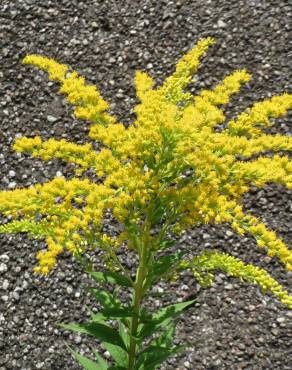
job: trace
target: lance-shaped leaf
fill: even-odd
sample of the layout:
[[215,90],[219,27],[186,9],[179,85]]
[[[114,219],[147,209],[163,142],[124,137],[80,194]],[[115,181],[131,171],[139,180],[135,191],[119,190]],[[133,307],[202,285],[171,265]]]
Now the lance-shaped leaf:
[[173,321],[169,323],[166,327],[161,333],[160,335],[155,338],[151,341],[151,345],[165,348],[169,348],[172,346],[176,329],[177,323],[178,325],[178,320],[173,320]]
[[122,305],[119,299],[113,294],[107,291],[101,290],[99,290],[95,288],[89,288],[88,290],[92,296],[93,297],[106,309],[111,309],[122,308]]
[[166,274],[173,269],[174,266],[179,263],[181,259],[185,254],[185,252],[176,252],[176,253],[169,255],[164,256],[157,258],[150,267],[149,277],[146,283],[146,287],[150,287],[151,286],[161,279],[162,276]]
[[185,308],[189,306],[195,302],[195,300],[184,302],[167,306],[159,310],[148,319],[146,321],[142,326],[137,336],[142,339],[151,335],[156,332],[159,328],[164,327],[167,325],[182,312]]
[[126,367],[128,363],[128,354],[125,350],[120,347],[110,343],[102,343],[102,347],[104,347],[110,354],[118,366]]
[[95,356],[96,355],[97,362],[95,362],[88,358],[82,355],[81,355],[68,346],[67,346],[70,351],[75,359],[82,365],[85,370],[108,370],[108,366],[106,361],[98,354],[96,352]]
[[60,325],[65,329],[81,333],[84,333],[94,337],[102,342],[109,343],[120,347],[126,350],[126,347],[118,331],[112,328],[107,325],[97,322],[91,322],[84,324],[73,324],[75,323],[67,324]]
[[114,272],[109,271],[105,272],[94,272],[88,271],[88,272],[93,279],[99,282],[106,283],[117,284],[121,286],[129,287],[133,287],[133,282],[127,277],[124,275]]
[[172,348],[167,348],[156,346],[150,346],[145,350],[141,353],[139,355],[136,363],[135,370],[155,370],[157,366],[164,362],[167,358],[187,348],[187,346],[179,346]]
[[115,320],[120,319],[121,323],[127,327],[129,327],[130,323],[127,319],[133,316],[133,312],[131,307],[124,307],[115,295],[109,292],[100,290],[94,288],[89,289],[90,294],[104,307],[97,313],[91,313],[91,318],[93,322],[103,323],[107,320]]

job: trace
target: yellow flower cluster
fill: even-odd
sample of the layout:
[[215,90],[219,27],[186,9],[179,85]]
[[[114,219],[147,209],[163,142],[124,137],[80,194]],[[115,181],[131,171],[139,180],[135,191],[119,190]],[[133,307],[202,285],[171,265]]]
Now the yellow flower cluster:
[[292,270],[292,253],[281,239],[272,231],[267,229],[266,226],[255,217],[249,214],[244,213],[241,205],[236,205],[236,201],[228,201],[225,199],[221,199],[220,210],[217,215],[215,220],[217,223],[226,222],[230,222],[231,226],[240,236],[247,232],[255,237],[257,244],[260,248],[266,248],[268,255],[272,257],[275,256],[279,258],[286,267],[287,270]]
[[214,90],[205,90],[200,93],[200,97],[202,97],[204,101],[208,102],[215,106],[219,105],[228,104],[230,96],[238,92],[242,84],[247,82],[251,79],[251,75],[250,75],[244,70],[239,70],[224,79],[220,85],[216,86]]
[[39,157],[46,161],[56,158],[61,159],[69,163],[73,163],[79,166],[76,170],[77,175],[81,174],[89,168],[94,169],[98,176],[102,177],[105,173],[109,173],[119,168],[120,166],[119,160],[113,156],[111,151],[105,148],[104,148],[98,153],[94,151],[91,144],[80,145],[64,140],[65,139],[60,140],[50,139],[46,141],[42,141],[40,137],[37,136],[33,138],[22,137],[16,140],[13,146],[14,150],[20,153],[25,152],[31,153],[32,157]]
[[[144,72],[136,72],[135,83],[139,103],[135,108],[136,120],[127,128],[107,112],[109,107],[95,87],[87,84],[76,72],[69,72],[68,67],[48,58],[31,54],[24,59],[24,64],[31,64],[48,72],[49,78],[60,83],[60,92],[66,95],[68,102],[74,105],[75,116],[92,122],[89,132],[90,138],[101,142],[105,147],[97,153],[90,144],[80,145],[63,140],[50,139],[44,142],[40,137],[17,139],[13,148],[19,152],[27,152],[46,160],[59,157],[77,166],[76,175],[82,175],[85,170],[91,168],[103,179],[103,184],[97,184],[89,180],[56,178],[48,183],[31,188],[0,192],[0,212],[12,216],[14,221],[21,217],[35,225],[39,216],[51,225],[46,235],[49,250],[38,253],[40,264],[37,270],[46,273],[54,266],[58,254],[65,248],[76,254],[81,253],[91,245],[98,245],[108,253],[110,243],[117,247],[126,240],[129,247],[137,248],[139,233],[146,223],[161,238],[168,232],[178,232],[194,225],[228,222],[240,235],[247,233],[253,235],[260,248],[264,247],[269,255],[277,257],[291,270],[291,252],[283,241],[252,215],[244,213],[241,200],[251,185],[262,187],[271,182],[292,188],[292,166],[288,156],[276,152],[292,150],[292,139],[281,135],[269,135],[264,130],[273,123],[269,120],[285,115],[292,106],[292,95],[284,94],[255,104],[230,122],[225,122],[225,116],[221,107],[252,77],[244,70],[235,71],[212,89],[201,91],[195,96],[186,90],[199,66],[200,59],[214,40],[208,37],[202,40],[179,61],[173,74],[159,87],[155,88],[154,79]],[[246,277],[253,276],[253,280],[264,286],[264,278],[269,289],[278,294],[277,287],[255,268],[241,266],[235,261],[214,255],[209,255],[211,263],[215,263],[230,272],[234,265]],[[122,233],[113,239],[103,231],[104,210],[111,210],[112,214],[123,227]],[[20,226],[12,223],[11,230],[18,231]],[[274,152],[274,156],[265,156],[267,151]],[[218,130],[217,125],[223,123],[225,128]],[[155,249],[160,244],[156,240]]]
[[291,109],[292,103],[292,95],[285,93],[283,95],[279,96],[272,97],[270,100],[266,100],[255,104],[252,108],[242,113],[238,116],[236,120],[230,121],[227,130],[230,135],[235,136],[241,136],[256,137],[262,135],[262,128],[270,126],[272,123],[268,118],[277,118],[286,114],[289,109]]
[[34,268],[35,272],[40,273],[47,275],[50,271],[55,265],[56,263],[56,259],[59,254],[63,252],[63,248],[62,245],[58,244],[54,241],[52,237],[48,237],[47,236],[46,241],[48,248],[48,250],[44,251],[39,251],[37,255],[37,257],[39,261],[39,265]]
[[102,98],[95,86],[90,85],[86,85],[84,77],[80,77],[77,72],[68,73],[68,66],[59,63],[52,59],[36,55],[29,55],[24,58],[23,63],[26,64],[32,64],[45,71],[47,71],[51,80],[59,82],[61,85],[60,92],[67,95],[68,102],[76,106],[74,111],[76,118],[88,119],[94,122],[97,122],[102,124],[106,124],[115,122],[115,119],[105,112],[109,107],[106,101],[102,99]]
[[59,141],[54,139],[50,139],[44,142],[40,137],[28,138],[24,137],[16,140],[13,146],[14,150],[20,153],[25,152],[31,153],[33,157],[39,157],[46,161],[50,160],[53,158],[59,158],[78,165],[84,170],[93,166],[97,162],[98,154],[93,151],[91,144],[80,145],[63,140],[65,139]]
[[221,253],[217,251],[209,251],[197,256],[190,261],[182,261],[180,264],[180,269],[190,268],[196,277],[203,285],[205,284],[209,285],[213,281],[213,276],[212,272],[216,272],[216,270],[222,271],[233,277],[236,277],[242,280],[259,285],[264,292],[268,291],[275,295],[280,301],[291,309],[292,309],[292,296],[290,296],[288,292],[263,269],[257,267],[250,264],[246,264],[239,259],[225,253]]
[[[111,198],[114,194],[114,191],[102,185],[91,183],[87,179],[83,180],[75,179],[68,181],[60,177],[42,185],[37,184],[34,188],[20,189],[13,191],[0,192],[0,211],[5,215],[10,215],[16,218],[23,217],[28,221],[32,222],[35,227],[39,224],[36,220],[40,214],[43,219],[39,223],[41,227],[45,219],[49,227],[45,228],[43,227],[39,228],[39,233],[46,237],[49,246],[48,251],[41,251],[37,256],[39,260],[39,266],[35,270],[46,274],[55,264],[57,255],[61,253],[65,247],[74,254],[80,253],[88,245],[89,241],[92,243],[92,233],[97,239],[102,233],[101,222],[103,215],[103,211],[112,204]],[[26,224],[22,225],[22,230],[18,222],[13,222],[9,230],[3,230],[3,232],[23,232],[36,233]]]
[[[177,63],[175,72],[169,77],[165,81],[163,85],[160,90],[162,91],[163,95],[167,97],[168,100],[174,103],[178,103],[183,99],[187,99],[191,97],[191,95],[184,92],[184,88],[190,83],[200,64],[200,59],[206,51],[215,41],[211,38],[207,38],[199,41],[196,46],[192,49]],[[142,85],[145,81],[141,81]]]
[[[267,183],[272,182],[284,185],[290,189],[292,188],[292,162],[290,161],[288,156],[282,156],[276,155],[272,158],[261,157],[251,162],[243,162],[238,164],[238,171],[242,171],[241,176],[249,181],[252,181],[256,186],[261,187]],[[266,170],[268,165],[268,171]]]
[[141,102],[143,100],[146,92],[150,90],[151,90],[155,83],[153,79],[146,73],[145,72],[137,71],[135,77],[136,96],[140,99]]

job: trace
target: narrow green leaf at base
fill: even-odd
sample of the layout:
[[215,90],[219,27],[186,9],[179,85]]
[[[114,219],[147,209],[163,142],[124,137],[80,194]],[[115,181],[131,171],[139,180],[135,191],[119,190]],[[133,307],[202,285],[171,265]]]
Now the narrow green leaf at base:
[[86,357],[81,355],[68,346],[67,346],[70,351],[75,359],[82,365],[85,370],[108,370],[108,367],[106,362],[101,356],[97,357],[97,361],[99,362],[95,362],[90,359]]
[[118,331],[104,324],[96,322],[91,322],[84,324],[62,324],[61,327],[73,331],[87,334],[94,337],[102,342],[113,344],[122,348],[126,350],[125,344],[120,336]]
[[189,306],[195,302],[195,300],[191,300],[184,302],[170,305],[163,308],[154,313],[149,321],[142,325],[142,327],[138,334],[139,338],[144,338],[151,335],[155,333],[158,329],[167,325],[181,313],[185,308]]
[[128,354],[125,350],[118,346],[114,345],[110,343],[102,343],[102,345],[110,354],[118,366],[127,366],[128,362]]
[[178,353],[178,352],[182,351],[187,347],[185,346],[178,346],[174,348],[167,348],[156,346],[150,346],[139,355],[137,361],[136,365],[135,370],[155,370],[157,366],[164,362],[167,358]]
[[89,271],[90,276],[95,280],[99,282],[106,283],[117,284],[121,286],[129,287],[133,287],[133,282],[128,278],[124,275],[119,274],[114,272],[91,272]]

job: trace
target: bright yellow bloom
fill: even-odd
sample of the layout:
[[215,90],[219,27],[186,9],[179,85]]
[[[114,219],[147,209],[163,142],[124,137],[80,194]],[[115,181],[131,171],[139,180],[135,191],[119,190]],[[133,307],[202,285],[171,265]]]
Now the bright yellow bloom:
[[275,295],[283,303],[292,309],[292,298],[287,291],[264,270],[250,264],[244,264],[241,260],[227,254],[214,251],[209,251],[201,254],[189,262],[182,261],[179,268],[191,268],[195,275],[203,285],[212,283],[213,277],[212,271],[220,270],[231,276],[239,278],[240,280],[244,280],[248,282],[258,284],[264,292],[268,291]]
[[277,118],[282,116],[286,114],[289,109],[292,109],[292,95],[285,93],[280,96],[271,97],[273,98],[257,103],[255,103],[253,107],[249,109],[245,112],[241,113],[236,120],[230,121],[227,130],[230,135],[253,137],[257,137],[262,135],[262,128],[272,125],[272,123],[268,118]]
[[[254,237],[259,247],[265,250],[269,256],[276,256],[290,271],[292,267],[292,253],[282,240],[255,217],[242,211],[242,197],[252,185],[262,187],[269,183],[277,183],[292,189],[292,165],[288,156],[279,152],[292,150],[292,139],[286,136],[266,134],[265,130],[275,119],[284,115],[292,108],[292,95],[285,93],[255,104],[227,123],[222,108],[251,76],[246,70],[238,70],[227,76],[213,88],[200,91],[196,96],[186,91],[199,67],[201,58],[214,41],[211,37],[202,40],[179,61],[173,74],[159,87],[155,89],[155,81],[146,72],[136,72],[135,83],[139,103],[134,109],[137,118],[129,127],[117,122],[116,118],[108,112],[109,106],[95,86],[86,84],[85,79],[64,65],[52,59],[36,55],[29,55],[22,61],[48,72],[50,79],[60,84],[60,91],[73,106],[75,117],[90,121],[89,138],[103,144],[101,151],[96,151],[93,144],[77,144],[62,140],[21,137],[14,142],[14,150],[47,160],[58,158],[74,164],[77,177],[72,179],[56,178],[47,183],[29,188],[0,192],[0,212],[12,219],[11,223],[0,227],[0,232],[27,232],[37,237],[45,237],[49,249],[38,253],[39,264],[36,271],[46,274],[54,267],[58,255],[65,249],[76,255],[84,253],[86,249],[97,247],[103,250],[105,261],[114,269],[118,267],[109,246],[115,250],[123,243],[139,252],[139,246],[142,230],[150,226],[153,251],[161,248],[161,241],[168,232],[180,232],[190,227],[213,223],[228,223],[240,235],[248,233]],[[250,265],[246,265],[230,256],[207,252],[185,263],[193,270],[197,278],[211,279],[210,271],[218,268],[234,276],[258,283],[262,288],[270,290],[284,303],[291,305],[291,298],[266,272]],[[107,234],[104,228],[104,216],[115,218],[121,229],[115,237]],[[275,154],[266,157],[267,150]],[[218,131],[218,124],[224,124]],[[89,178],[83,179],[88,172]]]

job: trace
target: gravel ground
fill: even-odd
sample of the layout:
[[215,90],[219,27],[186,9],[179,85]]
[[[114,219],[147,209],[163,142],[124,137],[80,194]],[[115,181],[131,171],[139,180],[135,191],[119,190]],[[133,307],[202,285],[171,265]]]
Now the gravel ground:
[[[146,70],[159,81],[173,70],[174,62],[200,38],[210,36],[217,38],[217,45],[210,50],[200,74],[197,87],[211,86],[232,70],[245,67],[253,74],[253,81],[225,108],[229,116],[244,109],[252,102],[289,89],[289,64],[289,25],[291,21],[291,1],[237,0],[176,0],[141,1],[135,0],[57,0],[53,1],[19,0],[12,1],[2,0],[0,6],[0,105],[0,162],[1,168],[0,189],[27,186],[53,178],[57,171],[70,176],[70,168],[56,161],[47,163],[12,153],[11,144],[17,135],[40,135],[45,138],[53,136],[83,142],[87,128],[85,124],[74,119],[70,108],[60,95],[56,95],[57,87],[48,81],[44,74],[21,65],[20,61],[27,53],[41,53],[69,64],[98,86],[118,117],[128,124],[133,118],[131,109],[135,103],[133,84],[134,71],[138,69]],[[60,330],[55,324],[86,319],[84,305],[91,302],[80,286],[86,282],[86,277],[68,255],[60,260],[59,268],[48,278],[35,277],[32,272],[36,252],[43,247],[43,243],[29,240],[22,236],[8,236],[0,235],[0,369],[44,370],[79,369],[66,350],[64,340],[75,346],[80,352],[88,350],[89,339]],[[171,285],[171,297],[189,295],[197,296],[197,302],[182,319],[177,335],[179,341],[199,341],[194,348],[178,358],[170,360],[162,369],[210,369],[287,370],[292,368],[291,347],[291,312],[270,297],[263,297],[257,288],[238,284],[238,281],[218,274],[214,287],[209,290],[201,289],[187,273],[179,283]],[[288,288],[292,278],[276,260],[272,260],[259,251],[251,238],[239,238],[227,227],[212,227],[189,231],[178,241],[181,248],[200,250],[206,247],[218,247],[268,270]],[[246,207],[258,215],[286,241],[291,243],[291,225],[289,219],[291,212],[291,191],[275,186],[269,186],[262,190],[254,189],[245,198]],[[291,135],[291,116],[280,121],[272,131]],[[168,289],[166,284],[161,284],[160,289]]]

